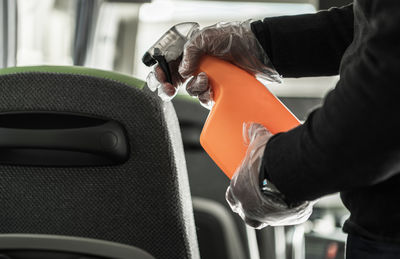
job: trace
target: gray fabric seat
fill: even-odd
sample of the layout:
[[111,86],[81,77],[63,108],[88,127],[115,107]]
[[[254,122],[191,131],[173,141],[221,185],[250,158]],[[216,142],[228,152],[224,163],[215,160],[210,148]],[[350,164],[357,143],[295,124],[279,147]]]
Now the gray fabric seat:
[[108,72],[74,69],[47,69],[42,67],[7,71],[0,71],[0,114],[12,112],[42,112],[83,114],[116,121],[124,127],[129,147],[129,159],[120,165],[97,166],[59,167],[0,164],[0,234],[18,233],[56,235],[97,239],[135,246],[144,250],[157,258],[199,258],[190,194],[183,151],[177,119],[172,105],[160,102],[159,98],[148,91],[135,88],[135,81]]

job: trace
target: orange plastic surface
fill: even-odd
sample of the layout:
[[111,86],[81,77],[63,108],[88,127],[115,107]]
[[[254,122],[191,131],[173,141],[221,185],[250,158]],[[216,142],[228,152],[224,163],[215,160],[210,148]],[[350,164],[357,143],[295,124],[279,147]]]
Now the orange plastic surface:
[[204,56],[200,64],[199,71],[203,71],[208,75],[211,86],[213,90],[215,103],[211,111],[203,128],[200,138],[200,142],[203,148],[227,176],[231,179],[237,168],[241,163],[246,153],[247,148],[244,144],[243,135],[243,122],[255,122],[263,125],[273,134],[290,130],[300,124],[298,120],[271,92],[252,75],[236,66],[228,62],[209,56]]

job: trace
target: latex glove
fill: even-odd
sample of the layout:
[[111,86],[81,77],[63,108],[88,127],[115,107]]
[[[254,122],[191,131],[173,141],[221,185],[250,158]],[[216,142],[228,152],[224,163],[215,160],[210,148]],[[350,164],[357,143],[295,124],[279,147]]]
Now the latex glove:
[[181,58],[170,62],[168,64],[171,74],[172,84],[168,82],[166,77],[162,69],[158,65],[154,66],[153,71],[149,73],[146,80],[147,82],[147,86],[153,91],[158,91],[158,94],[163,101],[170,101],[177,93],[179,87],[185,83],[185,79],[182,78],[178,72],[178,68],[181,60]]
[[[198,30],[194,30],[185,46],[182,59],[174,62],[170,62],[170,69],[173,80],[173,84],[166,82],[166,78],[163,72],[160,68],[156,67],[152,78],[156,78],[161,84],[161,88],[165,94],[164,99],[173,97],[180,86],[186,83],[186,90],[190,95],[198,98],[202,104],[208,108],[212,107],[212,92],[206,73],[194,74],[198,69],[199,62],[202,56],[206,54],[214,56],[230,62],[238,66],[252,74],[260,81],[265,84],[272,82],[281,82],[281,79],[251,29],[251,20],[243,22],[236,22],[220,23]],[[176,65],[179,64],[179,69]]]
[[240,166],[235,173],[227,190],[226,194],[226,198],[232,210],[240,215],[243,220],[249,225],[255,228],[262,228],[269,225],[274,226],[299,224],[305,222],[311,214],[314,202],[307,201],[289,205],[285,202],[284,195],[270,182],[264,182],[263,191],[261,189],[259,175],[264,152],[268,141],[273,135],[261,125],[252,123],[244,125],[244,135],[245,141],[248,145],[248,149],[245,158]]

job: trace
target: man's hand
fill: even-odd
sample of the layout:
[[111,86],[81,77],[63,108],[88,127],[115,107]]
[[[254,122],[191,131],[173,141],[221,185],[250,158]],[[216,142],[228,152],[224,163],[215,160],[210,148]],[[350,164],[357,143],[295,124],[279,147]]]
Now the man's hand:
[[181,60],[181,58],[177,59],[168,63],[169,69],[171,73],[172,84],[167,81],[167,78],[160,66],[158,65],[155,66],[153,71],[148,74],[146,81],[147,81],[147,85],[152,91],[156,91],[158,88],[158,94],[162,100],[167,101],[171,100],[177,93],[178,88],[186,81],[182,78],[178,72],[178,68]]
[[166,78],[163,71],[158,66],[148,79],[148,86],[156,85],[155,78],[161,85],[160,89],[163,91],[165,99],[171,98],[175,95],[176,91],[181,85],[186,84],[186,90],[190,95],[198,98],[202,104],[210,108],[212,104],[212,91],[206,74],[202,73],[196,74],[200,60],[203,55],[211,55],[230,62],[247,71],[257,77],[261,82],[280,82],[280,78],[278,74],[274,69],[270,61],[251,29],[251,21],[237,22],[219,23],[193,32],[185,46],[182,59],[174,61],[169,64],[172,77],[172,84],[166,82]]
[[268,141],[273,135],[261,125],[252,123],[244,125],[244,136],[246,144],[248,144],[248,149],[245,158],[232,179],[226,193],[226,198],[231,207],[234,212],[238,213],[247,224],[255,228],[262,228],[269,225],[273,226],[298,224],[307,220],[311,214],[313,203],[307,201],[297,204],[288,205],[284,199],[284,195],[280,193],[276,187],[270,182],[263,183],[263,192],[261,189],[259,175],[264,152]]

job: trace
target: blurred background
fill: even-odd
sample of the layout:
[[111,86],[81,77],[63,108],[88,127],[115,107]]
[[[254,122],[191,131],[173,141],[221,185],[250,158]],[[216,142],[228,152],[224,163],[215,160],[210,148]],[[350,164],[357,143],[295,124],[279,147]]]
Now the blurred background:
[[[222,0],[218,1],[162,0],[123,1],[103,0],[0,0],[0,67],[40,65],[77,65],[116,71],[128,74],[144,80],[150,70],[141,63],[142,55],[161,35],[174,24],[189,21],[197,21],[202,27],[222,21],[236,21],[274,16],[313,13],[321,9],[348,4],[351,0],[282,0],[268,1]],[[230,212],[224,199],[224,193],[229,182],[203,151],[198,142],[198,137],[208,112],[193,99],[187,97],[183,89],[181,95],[173,101],[180,121],[195,211],[196,223],[202,258],[261,258],[268,259],[305,258],[309,259],[318,258],[330,259],[343,258],[345,237],[340,228],[348,215],[337,194],[320,200],[315,207],[314,213],[309,221],[300,226],[268,228],[258,232],[246,227],[237,216]],[[284,78],[284,84],[268,87],[303,121],[309,112],[320,104],[328,91],[334,87],[339,77],[317,77],[296,79]]]

